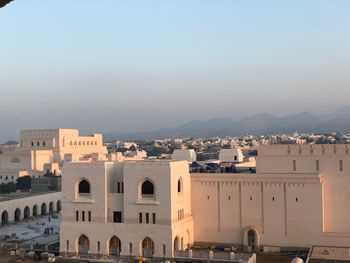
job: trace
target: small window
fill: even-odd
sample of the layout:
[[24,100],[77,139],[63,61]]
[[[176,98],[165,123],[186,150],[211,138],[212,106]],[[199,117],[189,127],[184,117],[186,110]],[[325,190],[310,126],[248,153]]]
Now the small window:
[[275,197],[272,197],[272,201],[274,202],[275,201]]
[[208,201],[210,198],[208,194],[207,199]]
[[75,211],[75,218],[78,223],[79,220],[79,211]]
[[298,202],[298,198],[295,198],[295,201]]
[[117,185],[117,193],[120,193],[121,191],[120,187],[121,188],[120,186],[120,182],[118,182]]
[[316,171],[319,171],[320,167],[319,166],[319,160],[316,160]]
[[82,211],[82,221],[85,222],[85,211]]
[[178,180],[177,188],[177,192],[180,193],[182,192],[182,188],[181,179]]
[[238,159],[237,155],[235,155],[234,158],[235,161],[239,160]]
[[100,254],[101,247],[100,246],[100,241],[97,241],[97,254]]
[[124,184],[125,183],[121,182],[121,193],[124,193]]
[[166,255],[166,246],[167,245],[163,244],[163,257],[167,256]]
[[156,215],[154,212],[152,215],[152,220],[153,224],[156,224]]
[[146,224],[149,224],[149,213],[146,213]]
[[142,224],[143,222],[142,217],[142,213],[139,213],[139,223]]
[[91,222],[91,211],[88,211],[88,221]]
[[69,251],[69,240],[66,240],[66,249],[68,253]]
[[228,200],[231,200],[231,196],[228,196]]
[[339,160],[339,171],[342,172],[343,172],[343,160]]
[[43,146],[45,147],[46,146],[46,142],[44,140],[43,142]]
[[293,160],[293,171],[296,171],[296,160]]
[[132,243],[129,243],[129,253],[131,256],[133,252],[133,248]]
[[122,223],[122,212],[120,211],[114,211],[113,214],[113,222],[116,223]]
[[250,201],[252,201],[252,196],[250,196]]

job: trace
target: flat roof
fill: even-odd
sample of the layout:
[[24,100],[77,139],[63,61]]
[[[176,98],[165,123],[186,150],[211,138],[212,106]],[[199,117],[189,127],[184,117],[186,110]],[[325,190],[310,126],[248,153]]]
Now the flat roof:
[[313,246],[310,251],[309,254],[309,259],[313,259],[334,260],[350,261],[350,247],[338,247],[318,246]]

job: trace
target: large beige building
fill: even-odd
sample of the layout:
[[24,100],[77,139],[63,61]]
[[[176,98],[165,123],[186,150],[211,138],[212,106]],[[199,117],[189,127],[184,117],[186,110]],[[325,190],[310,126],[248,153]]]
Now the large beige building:
[[313,245],[328,246],[350,246],[350,205],[350,147],[346,145],[281,145],[259,147],[256,173],[189,173],[187,161],[157,161],[65,163],[63,171],[63,207],[60,250],[64,253],[117,254],[139,256],[173,257],[176,250],[182,250],[195,243],[231,244],[249,251],[255,251],[266,248],[281,249],[309,248]]
[[83,137],[79,135],[78,130],[72,129],[50,129],[46,130],[23,130],[20,135],[20,146],[11,151],[7,151],[0,155],[0,182],[7,182],[14,181],[20,176],[30,175],[31,176],[39,176],[48,171],[55,173],[59,176],[64,161],[81,161],[90,158],[94,154],[106,154],[107,150],[103,145],[102,134],[95,134]]

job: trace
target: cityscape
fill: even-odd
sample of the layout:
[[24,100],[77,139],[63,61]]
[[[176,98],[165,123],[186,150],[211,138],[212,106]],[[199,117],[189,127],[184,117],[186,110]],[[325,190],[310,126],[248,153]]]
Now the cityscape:
[[76,1],[0,0],[0,124],[0,263],[20,262],[83,263],[188,263],[350,263],[350,79],[348,74],[350,67],[350,2],[345,0],[275,1],[184,0]]

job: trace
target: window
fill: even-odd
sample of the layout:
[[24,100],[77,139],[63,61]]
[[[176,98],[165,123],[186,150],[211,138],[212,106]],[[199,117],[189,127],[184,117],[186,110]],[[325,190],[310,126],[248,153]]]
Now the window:
[[146,224],[149,224],[149,213],[146,213]]
[[117,185],[117,193],[120,193],[121,191],[120,187],[121,188],[120,186],[120,182],[118,182]]
[[75,211],[75,218],[78,223],[79,220],[79,211]]
[[152,215],[152,220],[153,224],[156,224],[156,215],[154,212]]
[[124,193],[124,184],[125,183],[121,182],[121,193]]
[[91,211],[88,211],[88,221],[91,222]]
[[146,180],[142,185],[141,193],[143,198],[154,198],[154,187],[153,183],[148,180]]
[[85,222],[85,211],[82,211],[82,221]]
[[178,210],[178,219],[179,221],[183,219],[184,219],[184,209],[180,209],[182,210]]
[[163,244],[163,257],[167,256],[166,255],[166,246],[167,245]]
[[97,241],[97,254],[100,254],[100,241]]
[[133,248],[132,243],[129,243],[129,253],[131,256],[133,252]]
[[339,160],[339,171],[342,172],[343,170],[343,160]]
[[68,253],[69,251],[69,240],[66,240],[66,249]]
[[142,224],[143,223],[142,220],[142,213],[139,213],[139,223]]
[[293,160],[293,171],[296,171],[296,160]]
[[181,193],[182,191],[182,186],[181,177],[178,181],[177,190],[178,193]]
[[237,159],[237,155],[236,156],[235,154],[234,159],[236,162],[238,158]]
[[319,169],[319,160],[316,160],[316,171],[319,171],[320,167]]
[[120,211],[114,211],[113,214],[113,222],[116,223],[122,223],[122,212]]
[[90,197],[90,185],[88,181],[84,179],[79,183],[78,191],[79,195],[80,196],[85,196]]
[[45,147],[46,146],[46,142],[44,140],[43,142],[43,146]]

